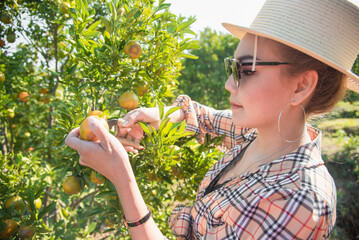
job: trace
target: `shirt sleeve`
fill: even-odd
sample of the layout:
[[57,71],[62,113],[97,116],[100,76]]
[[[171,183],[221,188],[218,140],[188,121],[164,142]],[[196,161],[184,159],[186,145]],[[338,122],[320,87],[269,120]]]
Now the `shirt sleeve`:
[[172,106],[181,106],[183,111],[185,115],[186,124],[186,130],[196,132],[194,133],[198,135],[197,140],[202,144],[206,133],[210,134],[212,137],[226,135],[223,142],[225,146],[229,149],[233,148],[234,146],[243,142],[243,135],[250,129],[237,127],[232,120],[232,110],[216,110],[207,106],[203,105],[191,100],[190,96],[184,95],[179,95]]
[[190,239],[191,232],[192,230],[193,219],[191,215],[191,211],[192,207],[187,206],[180,204],[178,204],[174,209],[171,214],[168,221],[169,226],[173,235],[174,236],[178,239]]
[[222,217],[224,224],[220,226],[209,229],[203,239],[209,240],[230,239],[252,239],[250,240],[264,239],[323,239],[327,238],[330,231],[331,221],[333,213],[328,206],[320,202],[314,195],[307,191],[299,191],[289,195],[280,193],[275,193],[266,198],[259,200],[257,204],[239,207],[232,206],[226,211]]

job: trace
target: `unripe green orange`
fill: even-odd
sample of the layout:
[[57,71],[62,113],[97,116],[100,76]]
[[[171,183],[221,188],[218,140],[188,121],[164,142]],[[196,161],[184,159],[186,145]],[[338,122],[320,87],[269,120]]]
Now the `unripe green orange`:
[[8,109],[7,110],[7,116],[10,118],[14,118],[15,114],[14,110],[10,108]]
[[14,43],[16,39],[16,37],[15,33],[11,31],[12,32],[8,32],[6,36],[6,40],[10,43]]
[[18,223],[15,221],[11,219],[7,219],[3,222],[6,224],[5,228],[1,231],[0,232],[0,238],[1,240],[5,239],[9,239],[10,237],[10,236],[14,234],[18,227]]
[[76,194],[80,192],[81,190],[81,181],[79,177],[74,176],[70,176],[66,178],[65,179],[63,183],[63,188],[64,192],[70,195]]
[[5,77],[4,73],[0,72],[0,81],[4,83],[5,79]]
[[26,225],[28,226],[21,226],[18,232],[19,238],[22,239],[32,239],[35,234],[35,227],[30,225]]
[[13,208],[20,211],[23,208],[24,204],[24,203],[21,197],[17,196],[12,196],[14,197],[10,197],[5,203],[5,207],[8,208],[14,207]]
[[11,15],[4,13],[6,14],[2,14],[1,17],[1,21],[6,24],[10,24],[12,21],[12,20],[10,16]]
[[35,200],[34,199],[34,203],[36,210],[39,210],[41,208],[42,204],[42,200],[39,198]]
[[121,107],[127,110],[132,110],[138,107],[139,103],[139,99],[137,95],[133,92],[127,91],[121,95],[119,99],[119,103],[120,107]]

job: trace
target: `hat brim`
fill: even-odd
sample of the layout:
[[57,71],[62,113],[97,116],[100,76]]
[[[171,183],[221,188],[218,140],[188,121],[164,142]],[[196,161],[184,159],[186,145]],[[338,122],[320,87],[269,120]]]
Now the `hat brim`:
[[359,93],[359,76],[358,76],[352,72],[340,67],[324,57],[296,44],[286,40],[276,37],[272,35],[268,34],[246,27],[244,27],[228,23],[222,23],[222,26],[227,29],[230,33],[236,37],[236,38],[241,39],[248,33],[260,36],[277,41],[302,52],[326,64],[343,73],[348,77],[347,88],[358,93]]

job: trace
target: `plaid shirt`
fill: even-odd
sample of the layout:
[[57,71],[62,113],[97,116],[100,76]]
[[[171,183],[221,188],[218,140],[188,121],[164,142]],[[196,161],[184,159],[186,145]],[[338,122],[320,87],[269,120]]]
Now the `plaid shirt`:
[[321,157],[320,147],[321,141],[321,133],[313,128],[307,127],[313,141],[301,146],[295,151],[267,164],[260,165],[257,169],[245,173],[227,182],[221,187],[204,195],[205,190],[218,173],[249,144],[254,140],[257,134],[255,130],[239,128],[232,123],[231,116],[231,111],[218,111],[194,102],[187,96],[179,96],[173,105],[182,107],[186,115],[187,129],[196,132],[200,137],[207,133],[218,135],[226,134],[225,143],[232,149],[208,171],[199,187],[196,200],[193,206],[176,205],[169,219],[169,225],[174,235],[181,239],[320,239],[324,239],[328,237],[334,226],[336,217],[336,190],[334,182],[327,170]]

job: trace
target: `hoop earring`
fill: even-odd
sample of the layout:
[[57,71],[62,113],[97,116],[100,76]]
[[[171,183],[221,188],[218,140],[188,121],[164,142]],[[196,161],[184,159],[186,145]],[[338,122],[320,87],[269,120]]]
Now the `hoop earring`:
[[[292,102],[294,101],[289,101],[291,102],[286,103],[283,107],[279,115],[278,120],[278,130],[281,138],[286,142],[291,143],[296,142],[302,138],[304,136],[305,132],[306,124],[304,124],[303,130],[303,134],[301,136],[294,140],[289,140],[284,137],[283,136],[281,132],[280,125],[281,118],[284,110],[287,105]],[[305,120],[306,118],[306,113],[303,105],[300,102],[300,106],[302,109],[304,117]]]

